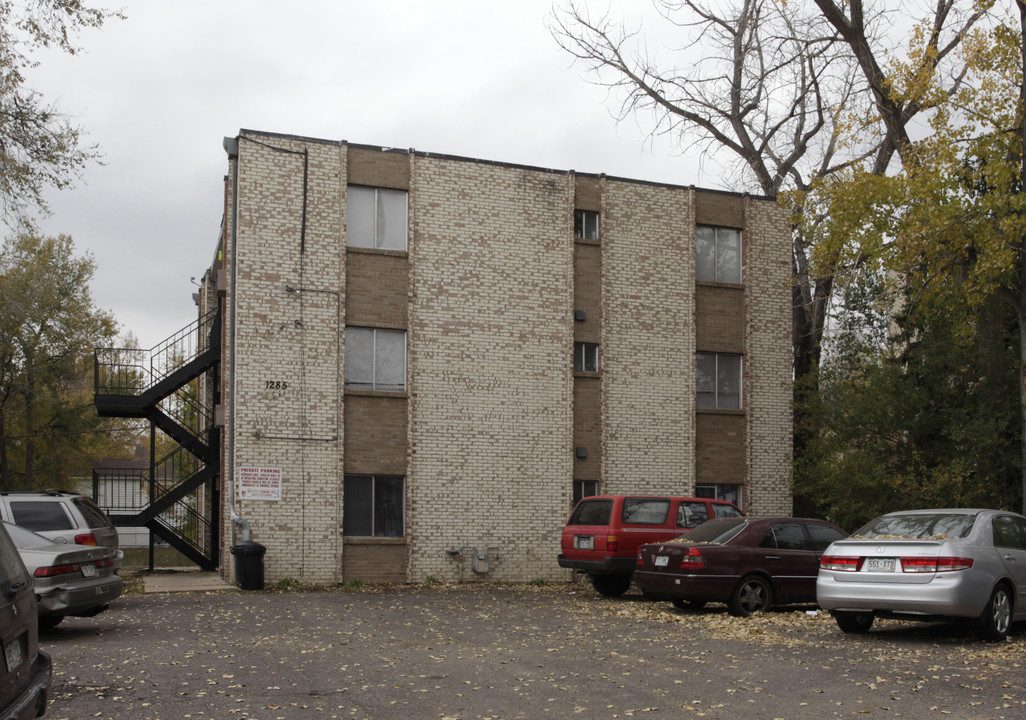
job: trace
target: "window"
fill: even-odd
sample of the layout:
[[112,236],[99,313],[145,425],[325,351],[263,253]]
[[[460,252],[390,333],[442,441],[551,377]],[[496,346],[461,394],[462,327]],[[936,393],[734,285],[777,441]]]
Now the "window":
[[832,542],[843,539],[847,536],[838,530],[830,526],[816,523],[809,523],[804,526],[809,536],[810,544],[810,548],[814,551],[819,552],[823,552]]
[[575,210],[574,215],[574,239],[597,240],[599,236],[599,216],[598,212],[585,210]]
[[678,506],[677,520],[676,524],[678,528],[690,529],[693,528],[709,519],[707,504],[703,502],[683,501]]
[[610,498],[601,500],[588,500],[577,505],[568,523],[570,525],[608,525],[611,517],[613,502]]
[[394,391],[401,391],[405,389],[406,344],[406,332],[402,330],[392,330],[368,328],[347,327],[345,333],[344,381],[346,388]]
[[363,475],[346,475],[344,479],[343,516],[343,535],[349,537],[404,537],[404,478],[394,477]]
[[779,523],[773,525],[767,532],[759,546],[763,548],[775,548],[781,550],[807,550],[807,543],[802,526],[797,523]]
[[632,524],[661,525],[665,523],[669,512],[670,502],[669,498],[625,498],[623,502],[622,519],[623,523]]
[[575,355],[574,360],[574,368],[575,372],[598,372],[598,344],[592,343],[576,342],[574,346]]
[[[696,486],[695,494],[697,497],[715,499],[729,502],[740,508],[742,499],[741,484],[705,484]],[[714,514],[718,517],[735,517],[737,513],[727,506],[713,505]]]
[[699,226],[696,230],[696,277],[697,281],[741,284],[741,231],[733,229]]
[[998,516],[993,519],[993,528],[994,544],[999,547],[1026,550],[1026,521],[1010,516]]
[[741,409],[741,390],[742,364],[740,355],[717,353],[697,353],[696,367],[697,379],[697,397],[696,404],[697,408]]
[[407,250],[407,193],[403,191],[353,186],[347,186],[346,219],[346,244],[352,247],[392,250]]
[[576,480],[573,483],[573,502],[575,506],[584,497],[598,495],[598,481]]
[[[10,508],[14,523],[36,531],[56,531],[69,530],[75,527],[61,503],[41,501],[10,501]],[[108,524],[105,520],[103,526]]]

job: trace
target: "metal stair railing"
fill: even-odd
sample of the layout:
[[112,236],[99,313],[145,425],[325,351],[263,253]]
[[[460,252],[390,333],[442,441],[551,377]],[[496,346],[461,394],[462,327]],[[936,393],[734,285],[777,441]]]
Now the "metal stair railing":
[[212,525],[209,519],[195,509],[188,501],[196,501],[192,495],[177,502],[154,518],[159,525],[167,529],[194,549],[194,551],[209,558]]
[[133,348],[97,348],[94,352],[94,383],[96,393],[104,395],[139,395],[169,376],[208,349],[215,325],[220,322],[219,310],[212,310],[148,350]]

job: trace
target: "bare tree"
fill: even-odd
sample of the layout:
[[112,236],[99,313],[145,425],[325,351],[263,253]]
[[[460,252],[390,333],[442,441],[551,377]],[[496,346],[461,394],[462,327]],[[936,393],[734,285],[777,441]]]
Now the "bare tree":
[[[796,2],[768,0],[652,0],[662,17],[682,37],[670,60],[649,51],[639,29],[629,30],[606,14],[593,16],[585,5],[571,0],[554,15],[550,29],[560,46],[590,71],[595,81],[620,93],[620,116],[650,115],[654,135],[668,134],[680,148],[727,160],[735,186],[773,196],[790,190],[796,216],[805,210],[801,200],[813,181],[856,166],[883,175],[908,144],[908,125],[933,106],[927,98],[899,101],[892,96],[886,56],[897,44],[887,45],[887,31],[904,26],[901,37],[918,22],[926,27],[915,70],[941,79],[952,92],[962,82],[964,73],[952,56],[965,32],[980,21],[989,5],[969,0],[938,0],[924,18],[884,9],[885,1],[867,13],[863,0]],[[798,228],[815,228],[815,219],[795,225],[793,240],[794,369],[799,387],[814,391],[829,303],[837,278],[851,267],[841,252],[820,252],[812,263],[816,239]]]

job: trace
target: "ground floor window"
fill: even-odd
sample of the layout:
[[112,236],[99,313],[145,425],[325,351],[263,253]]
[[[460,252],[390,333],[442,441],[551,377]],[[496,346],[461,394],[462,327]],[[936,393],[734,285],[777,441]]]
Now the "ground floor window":
[[576,505],[583,497],[597,495],[598,493],[598,482],[593,480],[574,480],[573,485],[573,504]]
[[349,537],[404,537],[404,478],[392,476],[346,475],[344,479],[343,514],[343,535]]
[[740,509],[742,506],[742,486],[738,484],[698,484],[695,493],[697,497],[716,499],[732,503]]

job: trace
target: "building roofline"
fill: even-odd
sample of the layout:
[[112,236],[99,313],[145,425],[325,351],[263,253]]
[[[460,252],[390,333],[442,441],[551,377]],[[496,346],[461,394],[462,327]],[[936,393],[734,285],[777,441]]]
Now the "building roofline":
[[579,172],[572,170],[563,170],[503,161],[498,161],[448,154],[423,151],[362,143],[354,143],[344,140],[336,141],[299,135],[256,130],[243,128],[239,132],[239,136],[248,135],[341,147],[343,146],[396,154],[410,154],[421,157],[475,163],[499,167],[520,169],[560,175],[571,174],[580,177],[599,178],[635,184],[667,188],[690,189],[697,192],[775,201],[776,197],[758,194],[700,187],[693,184],[686,185],[595,173]]

